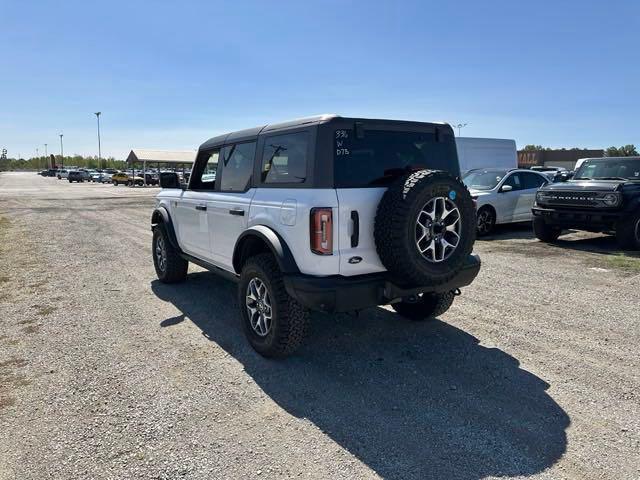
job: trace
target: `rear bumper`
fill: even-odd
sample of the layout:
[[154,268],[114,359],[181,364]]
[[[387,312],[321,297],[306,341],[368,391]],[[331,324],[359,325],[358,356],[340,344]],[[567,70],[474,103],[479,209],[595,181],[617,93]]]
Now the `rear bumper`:
[[478,274],[481,264],[479,255],[469,255],[460,273],[447,283],[434,287],[410,287],[400,286],[389,279],[388,275],[384,273],[363,275],[351,277],[338,276],[320,277],[301,274],[286,275],[284,279],[285,287],[288,293],[305,307],[322,312],[346,312],[389,303],[397,299],[421,293],[441,293],[451,291],[471,284]]
[[549,209],[536,206],[532,208],[533,217],[539,217],[544,219],[547,224],[565,228],[572,228],[590,230],[601,228],[605,229],[615,225],[623,213],[619,211],[584,210],[556,209]]

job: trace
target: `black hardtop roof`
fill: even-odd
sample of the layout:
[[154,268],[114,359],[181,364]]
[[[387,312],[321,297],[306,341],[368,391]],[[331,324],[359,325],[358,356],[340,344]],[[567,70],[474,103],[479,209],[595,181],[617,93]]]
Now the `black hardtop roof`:
[[360,121],[366,123],[385,123],[397,125],[416,126],[439,126],[452,129],[447,123],[441,122],[425,122],[398,120],[344,117],[334,114],[321,114],[273,124],[269,124],[257,127],[228,133],[216,136],[209,139],[200,146],[200,150],[222,145],[229,142],[246,141],[252,140],[257,138],[259,134],[264,133],[295,128],[306,125],[316,125],[333,121],[348,122],[353,122]]

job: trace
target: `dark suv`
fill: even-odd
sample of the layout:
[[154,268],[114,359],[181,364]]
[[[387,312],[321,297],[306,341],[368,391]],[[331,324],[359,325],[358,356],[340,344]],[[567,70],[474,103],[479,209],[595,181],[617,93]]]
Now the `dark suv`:
[[586,160],[576,172],[573,180],[544,186],[536,193],[536,202],[533,208],[534,219],[533,226],[536,237],[546,242],[557,240],[563,229],[576,229],[597,232],[615,232],[618,242],[623,248],[640,249],[640,157],[610,157]]
[[76,182],[81,183],[85,181],[89,181],[90,177],[89,173],[85,170],[80,169],[82,170],[75,170],[69,171],[68,175],[68,179],[69,183]]

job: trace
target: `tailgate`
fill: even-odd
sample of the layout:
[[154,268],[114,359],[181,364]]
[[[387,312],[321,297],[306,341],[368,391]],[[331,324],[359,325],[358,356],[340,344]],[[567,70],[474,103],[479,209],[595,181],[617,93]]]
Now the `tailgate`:
[[[340,259],[340,274],[346,276],[358,275],[378,272],[386,270],[381,263],[375,248],[374,233],[375,216],[379,202],[387,187],[379,187],[377,188],[352,188],[336,189],[338,204],[338,247]],[[359,223],[357,234],[357,246],[354,225]]]

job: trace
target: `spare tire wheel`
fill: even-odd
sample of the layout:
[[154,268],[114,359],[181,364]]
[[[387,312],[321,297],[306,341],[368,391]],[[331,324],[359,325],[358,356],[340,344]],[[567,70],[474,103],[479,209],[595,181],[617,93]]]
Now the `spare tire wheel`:
[[475,209],[469,192],[460,181],[444,171],[423,170],[401,176],[390,186],[381,199],[376,214],[374,235],[377,252],[383,265],[395,278],[422,286],[436,286],[451,280],[461,269],[472,249],[476,233]]

